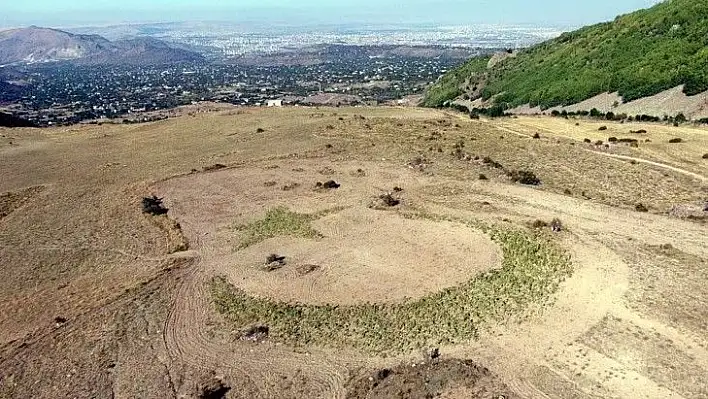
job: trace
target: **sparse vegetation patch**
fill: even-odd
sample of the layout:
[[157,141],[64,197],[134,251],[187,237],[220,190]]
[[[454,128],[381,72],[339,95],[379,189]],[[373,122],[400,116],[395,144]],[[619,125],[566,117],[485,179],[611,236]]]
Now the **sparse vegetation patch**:
[[392,193],[384,193],[379,196],[369,207],[373,209],[385,209],[395,207],[401,203],[401,199],[396,196]]
[[[332,347],[353,347],[379,353],[397,353],[439,345],[464,342],[474,339],[484,324],[516,316],[521,317],[533,305],[540,306],[548,303],[562,280],[570,274],[572,269],[569,259],[563,251],[545,238],[519,230],[483,227],[501,248],[504,257],[502,268],[480,274],[464,284],[429,295],[414,301],[392,304],[377,304],[365,303],[348,306],[293,304],[248,295],[223,278],[215,278],[210,286],[214,302],[219,312],[223,314],[236,326],[268,325],[270,339],[293,345],[313,344]],[[256,222],[260,238],[278,231],[296,231],[302,234],[314,234],[302,226],[303,216],[280,210],[269,215],[268,222]],[[407,215],[413,218],[436,218],[435,215]],[[282,225],[298,227],[281,228]]]
[[309,238],[316,238],[322,236],[310,226],[311,222],[325,215],[327,213],[314,214],[314,215],[295,213],[283,207],[279,207],[268,211],[263,219],[248,224],[236,226],[235,230],[241,234],[241,241],[237,249],[242,249],[267,239],[279,236],[287,236]]
[[519,170],[517,171],[511,171],[507,173],[510,178],[514,182],[526,185],[541,185],[541,180],[536,176],[534,172],[525,170]]
[[412,169],[414,169],[420,171],[424,171],[427,167],[431,165],[432,162],[427,159],[427,158],[420,156],[417,157],[408,162],[408,166]]

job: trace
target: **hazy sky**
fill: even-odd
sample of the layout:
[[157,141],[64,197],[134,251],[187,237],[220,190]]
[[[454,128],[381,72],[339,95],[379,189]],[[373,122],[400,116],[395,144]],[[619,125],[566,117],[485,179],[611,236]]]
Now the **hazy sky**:
[[0,27],[29,25],[62,26],[101,24],[128,22],[147,22],[212,20],[227,21],[290,22],[294,24],[317,23],[328,23],[339,24],[349,22],[388,23],[495,24],[577,25],[611,19],[616,15],[646,7],[657,1],[651,0],[0,0]]

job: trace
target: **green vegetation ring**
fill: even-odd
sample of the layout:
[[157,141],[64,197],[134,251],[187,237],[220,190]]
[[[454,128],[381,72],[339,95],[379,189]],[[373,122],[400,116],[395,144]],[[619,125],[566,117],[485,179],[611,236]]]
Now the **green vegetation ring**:
[[[211,290],[217,310],[237,326],[245,329],[255,326],[268,326],[270,339],[292,345],[305,345],[312,344],[330,347],[352,347],[362,350],[383,353],[398,353],[436,345],[466,342],[478,336],[479,328],[486,324],[524,315],[533,306],[542,306],[548,304],[562,281],[572,273],[572,266],[566,253],[546,238],[520,229],[481,226],[471,222],[466,225],[483,230],[500,246],[504,257],[501,268],[479,274],[467,282],[417,299],[401,303],[385,304],[365,303],[347,306],[288,303],[251,296],[235,287],[222,277],[215,277],[211,283]],[[298,227],[291,230],[311,233],[311,231]],[[403,217],[431,217],[417,214]],[[263,226],[262,220],[255,225]]]

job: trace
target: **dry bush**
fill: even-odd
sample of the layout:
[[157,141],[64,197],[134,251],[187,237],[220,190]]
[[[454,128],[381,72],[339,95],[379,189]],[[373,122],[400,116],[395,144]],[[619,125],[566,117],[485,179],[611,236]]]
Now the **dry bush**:
[[637,212],[641,212],[645,213],[650,211],[649,210],[646,206],[641,203],[639,203],[635,205],[635,209]]
[[154,216],[159,215],[163,215],[167,213],[168,209],[163,204],[163,199],[153,195],[152,197],[146,197],[142,199],[142,203],[143,213],[147,213]]
[[268,272],[278,270],[286,265],[285,256],[281,256],[277,254],[270,254],[266,259],[265,265],[264,269]]
[[520,183],[526,185],[541,185],[541,180],[536,176],[534,172],[530,171],[522,170],[518,170],[516,171],[511,171],[507,173],[511,180],[516,183]]
[[317,182],[316,185],[316,189],[322,189],[326,190],[337,189],[342,186],[341,185],[333,180],[330,180],[323,183],[321,182]]
[[530,223],[530,227],[536,229],[542,229],[548,227],[548,223],[542,220],[538,219]]
[[369,208],[379,210],[384,210],[390,208],[395,207],[401,204],[401,199],[395,196],[391,193],[385,193],[380,195],[374,200],[370,203]]
[[289,183],[285,185],[281,188],[283,192],[284,191],[291,191],[299,187],[300,185],[299,183],[293,182],[294,183]]
[[295,267],[296,270],[299,275],[306,275],[315,271],[319,269],[320,267],[321,266],[310,264],[302,264],[304,265],[299,265]]
[[390,193],[385,193],[387,194],[382,194],[379,198],[383,204],[389,207],[393,207],[398,205],[400,204],[400,200],[396,198]]
[[421,171],[425,170],[431,163],[427,158],[420,156],[417,157],[408,162],[408,166],[413,169],[415,169]]
[[502,169],[505,167],[500,163],[498,162],[493,160],[491,157],[487,156],[485,156],[482,161],[483,163],[484,164],[497,169]]
[[353,176],[356,177],[366,177],[366,172],[362,169],[360,168],[350,174]]
[[330,167],[328,166],[327,166],[317,172],[321,174],[327,176],[335,175],[336,173],[336,171]]
[[200,399],[221,399],[225,398],[227,394],[231,389],[231,388],[218,378],[212,376],[212,377],[205,381],[199,384],[197,388],[197,392],[195,396]]
[[270,327],[262,325],[258,325],[248,328],[247,330],[243,331],[240,337],[241,340],[260,342],[268,338]]

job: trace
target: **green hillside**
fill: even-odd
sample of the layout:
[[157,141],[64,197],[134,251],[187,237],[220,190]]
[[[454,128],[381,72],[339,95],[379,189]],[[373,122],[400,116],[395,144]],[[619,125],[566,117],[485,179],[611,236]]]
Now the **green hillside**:
[[[482,97],[488,99],[498,94],[495,103],[504,103],[511,107],[528,103],[546,108],[558,105],[570,105],[604,92],[618,91],[626,102],[651,95],[685,83],[685,94],[692,95],[708,90],[708,0],[668,0],[651,8],[618,17],[613,21],[583,28],[543,43],[521,52],[514,58],[509,58],[478,76],[479,84],[483,84]],[[427,106],[439,106],[460,94],[467,78],[458,72],[478,67],[480,60],[471,60],[468,64],[442,78],[429,91],[425,101]]]
[[441,78],[436,84],[429,88],[424,99],[424,106],[435,107],[441,106],[444,102],[457,97],[463,94],[462,85],[467,79],[477,79],[486,71],[489,57],[479,57],[469,60],[468,62],[444,75]]

